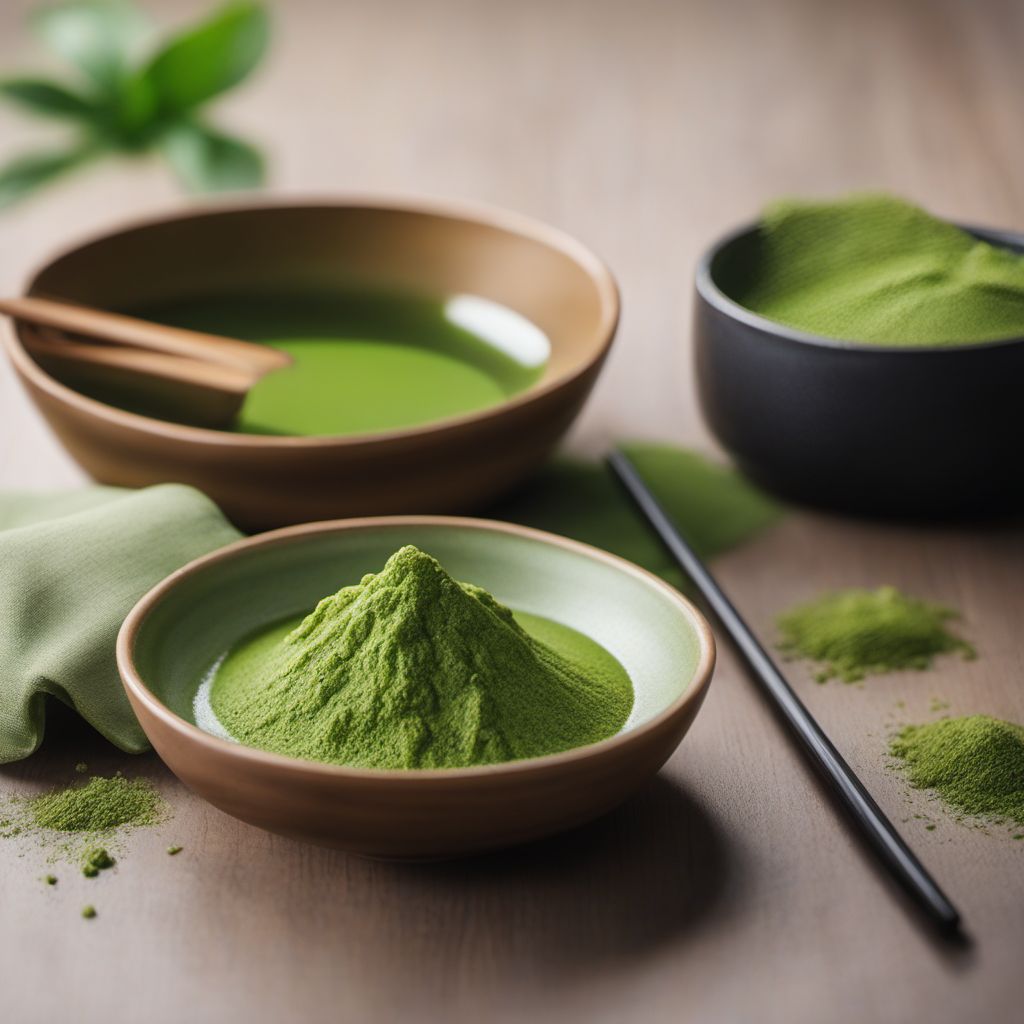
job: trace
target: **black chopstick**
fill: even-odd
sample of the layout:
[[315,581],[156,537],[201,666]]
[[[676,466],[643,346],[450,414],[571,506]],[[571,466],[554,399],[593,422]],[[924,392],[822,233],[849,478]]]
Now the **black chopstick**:
[[786,721],[805,752],[891,875],[935,922],[949,931],[957,930],[961,916],[886,817],[796,694],[696,553],[646,485],[638,471],[625,454],[617,450],[608,457],[608,464],[681,569],[693,582],[742,655],[757,682]]

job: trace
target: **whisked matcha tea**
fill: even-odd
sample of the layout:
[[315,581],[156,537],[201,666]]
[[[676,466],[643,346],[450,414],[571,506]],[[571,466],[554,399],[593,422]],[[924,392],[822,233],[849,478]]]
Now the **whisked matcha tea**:
[[132,308],[125,313],[171,325],[269,344],[292,355],[294,365],[264,377],[250,392],[234,426],[239,432],[284,435],[333,435],[369,433],[416,426],[488,408],[529,387],[541,376],[550,352],[549,340],[535,325],[508,308],[476,296],[464,295],[443,299],[375,291],[308,292],[223,294]]

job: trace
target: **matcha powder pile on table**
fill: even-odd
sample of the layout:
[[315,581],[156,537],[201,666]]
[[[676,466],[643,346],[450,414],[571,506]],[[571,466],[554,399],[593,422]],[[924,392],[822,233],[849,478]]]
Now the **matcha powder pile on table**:
[[83,786],[72,787],[39,796],[27,801],[26,807],[32,820],[37,827],[64,832],[89,833],[102,833],[124,826],[143,826],[156,824],[162,816],[162,801],[150,783],[141,779],[129,780],[119,774],[109,778],[93,777]]
[[218,677],[211,691],[211,705],[222,726],[237,740],[278,753],[330,763],[377,768],[443,768],[486,764],[553,753],[606,738],[622,728],[634,700],[629,684],[586,672],[524,631],[509,610],[480,588],[453,580],[435,559],[409,545],[392,555],[382,571],[327,598],[264,659]]
[[778,619],[780,639],[778,647],[788,657],[809,659],[822,664],[816,676],[820,683],[834,676],[848,682],[858,681],[869,675],[901,670],[929,668],[935,656],[957,651],[967,658],[974,658],[975,652],[970,644],[949,632],[947,623],[958,616],[952,609],[906,596],[893,587],[882,587],[876,590],[850,589],[827,594],[816,601],[795,607]]
[[965,814],[1024,825],[1024,727],[981,714],[967,717],[943,719],[933,723],[906,727],[892,740],[891,753],[902,762],[911,785],[916,788],[934,790],[945,802]]
[[118,774],[111,777],[92,777],[85,783],[26,798],[13,798],[5,810],[7,836],[30,835],[57,849],[58,854],[78,860],[84,873],[90,878],[114,864],[114,859],[105,847],[133,829],[157,824],[166,817],[166,805],[152,785],[145,779],[130,779]]
[[826,337],[891,346],[939,346],[981,342],[1024,336],[1024,256],[984,242],[909,203],[888,195],[868,194],[821,202],[781,201],[765,210],[748,280],[731,290],[731,297],[745,307],[781,324]]

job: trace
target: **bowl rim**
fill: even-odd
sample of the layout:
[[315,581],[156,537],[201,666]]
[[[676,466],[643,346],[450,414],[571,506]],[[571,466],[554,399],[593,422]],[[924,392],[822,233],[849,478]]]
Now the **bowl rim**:
[[[744,223],[720,236],[702,252],[695,273],[695,286],[698,296],[723,315],[785,341],[836,351],[870,352],[885,356],[925,355],[936,357],[980,350],[1001,349],[1024,344],[1024,335],[984,341],[937,345],[883,345],[848,339],[839,339],[794,328],[770,319],[743,306],[723,291],[714,279],[711,267],[718,255],[735,242],[760,230],[760,220],[752,220]],[[1024,232],[949,222],[970,234],[992,244],[1011,243],[1024,251]]]
[[545,381],[543,376],[525,389],[483,410],[436,419],[417,426],[347,435],[259,435],[185,425],[125,410],[82,394],[53,377],[30,357],[21,339],[22,325],[7,324],[1,335],[15,369],[54,400],[75,408],[79,413],[118,427],[181,443],[250,450],[328,448],[356,449],[391,442],[431,438],[479,424],[541,401],[575,383],[603,361],[613,343],[621,315],[620,290],[608,265],[591,249],[569,233],[525,214],[475,201],[400,194],[352,192],[322,199],[313,197],[220,200],[123,222],[110,229],[89,234],[74,244],[61,249],[32,271],[23,289],[31,295],[39,277],[55,263],[79,251],[117,236],[170,224],[227,214],[257,214],[270,211],[331,210],[355,209],[432,216],[482,225],[526,238],[564,254],[581,268],[596,289],[600,312],[596,350],[557,377]]
[[[416,783],[486,779],[497,775],[541,772],[577,761],[604,756],[620,748],[638,742],[670,721],[700,707],[710,683],[716,660],[716,645],[710,626],[699,610],[676,589],[646,569],[599,548],[548,532],[501,521],[452,516],[411,515],[331,520],[290,526],[243,539],[198,558],[169,575],[140,598],[123,622],[116,641],[116,662],[126,693],[140,702],[148,712],[184,740],[255,766],[290,772],[314,773],[326,779],[370,781],[399,780]],[[699,656],[690,681],[667,708],[628,731],[556,754],[464,768],[432,769],[367,769],[319,762],[278,754],[214,736],[175,713],[147,686],[135,664],[134,653],[137,636],[148,616],[183,580],[242,553],[262,548],[283,546],[313,535],[377,529],[399,530],[424,526],[507,534],[574,552],[604,563],[660,592],[686,617],[698,640]]]

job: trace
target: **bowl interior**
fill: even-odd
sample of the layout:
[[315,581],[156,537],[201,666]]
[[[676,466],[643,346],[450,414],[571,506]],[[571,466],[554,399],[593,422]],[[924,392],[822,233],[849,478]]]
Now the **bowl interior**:
[[615,287],[604,265],[579,244],[555,230],[521,217],[494,211],[468,211],[442,204],[376,205],[342,204],[214,210],[150,223],[114,233],[74,249],[50,263],[33,280],[28,291],[104,308],[123,309],[243,293],[326,292],[338,289],[406,293],[440,299],[466,295],[491,300],[523,316],[546,334],[552,348],[547,365],[533,389],[573,373],[594,360],[608,345],[618,312]]
[[702,658],[704,646],[698,615],[668,589],[626,564],[588,549],[512,529],[447,523],[409,523],[398,520],[375,525],[301,527],[269,536],[181,576],[142,620],[135,637],[134,658],[139,676],[157,698],[180,717],[194,724],[193,701],[203,676],[226,650],[255,629],[311,609],[320,598],[377,570],[398,547],[411,542],[436,557],[455,578],[481,585],[510,607],[561,622],[595,639],[621,662],[633,681],[636,702],[624,729],[629,730],[663,712],[690,687]]
[[[815,337],[803,331],[792,329],[746,309],[735,297],[744,293],[757,273],[762,258],[763,239],[760,225],[753,224],[739,229],[719,243],[710,254],[706,267],[710,283],[748,318],[753,318],[766,329],[789,336],[807,339]],[[963,224],[958,226],[981,241],[1024,255],[1024,233],[982,228]],[[893,351],[897,346],[885,346],[883,351]],[[873,351],[879,351],[879,346],[870,346]],[[912,351],[921,351],[916,346]]]

